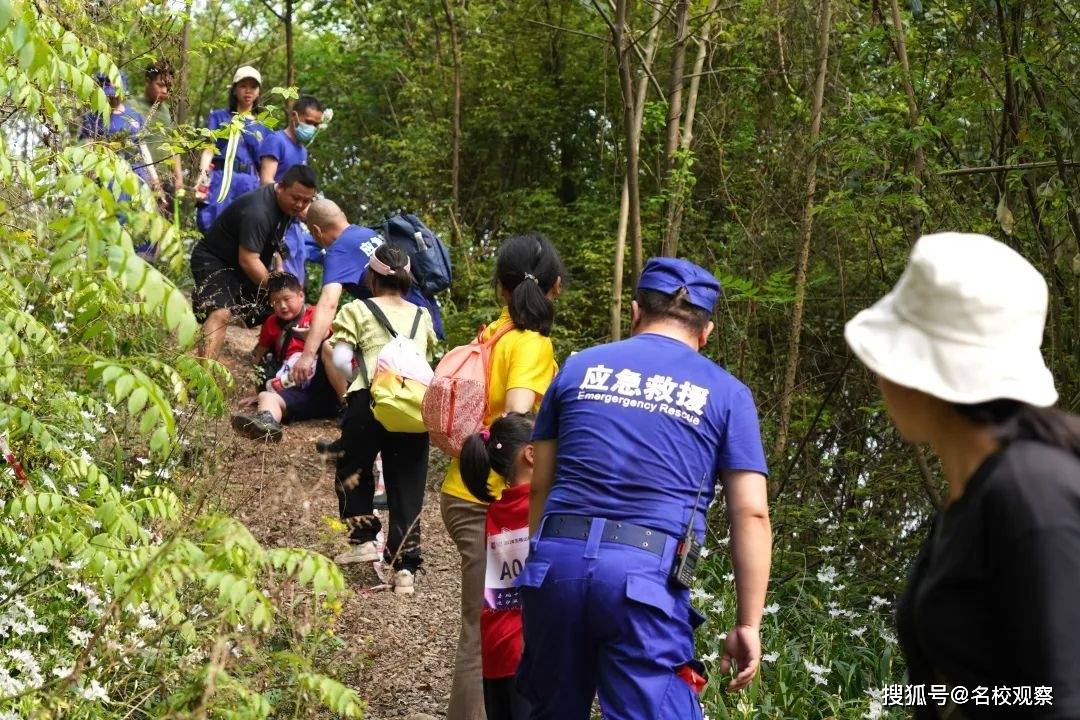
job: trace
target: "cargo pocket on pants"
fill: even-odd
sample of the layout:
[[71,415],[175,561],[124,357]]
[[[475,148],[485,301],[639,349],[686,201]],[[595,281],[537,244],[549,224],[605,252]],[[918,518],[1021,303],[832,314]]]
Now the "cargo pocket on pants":
[[526,562],[519,575],[513,581],[513,586],[522,589],[534,589],[538,588],[542,585],[550,566],[550,562],[533,560]]
[[649,606],[662,612],[667,616],[671,618],[675,609],[676,599],[666,585],[646,575],[636,574],[626,574],[626,597],[630,600]]
[[706,682],[704,667],[699,661],[692,659],[674,669],[663,700],[660,706],[657,720],[701,720],[703,716],[699,695]]

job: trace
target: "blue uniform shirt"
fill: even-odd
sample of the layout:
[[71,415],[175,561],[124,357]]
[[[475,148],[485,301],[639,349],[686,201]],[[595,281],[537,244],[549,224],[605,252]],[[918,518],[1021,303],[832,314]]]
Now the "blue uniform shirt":
[[[324,266],[323,285],[330,283],[340,283],[346,291],[356,298],[370,298],[370,293],[362,281],[370,258],[376,248],[384,242],[382,236],[369,228],[350,224],[326,251],[323,262]],[[414,285],[404,299],[421,307],[427,308],[431,314],[436,335],[440,340],[444,339],[444,330],[438,304],[426,296]]]
[[[242,168],[240,172],[257,175],[259,163],[259,147],[263,140],[269,132],[265,126],[248,116],[244,121],[243,129],[236,149],[235,162]],[[208,129],[215,130],[232,122],[233,113],[227,109],[217,109],[210,112],[206,125]],[[218,138],[216,142],[216,149],[214,162],[217,169],[222,169],[228,144],[228,138]]]
[[699,538],[704,536],[706,510],[714,496],[716,479],[722,470],[745,470],[767,473],[756,409],[749,389],[724,369],[678,340],[645,332],[627,340],[588,349],[569,357],[544,396],[535,425],[534,440],[558,440],[555,478],[543,512],[590,516],[635,523],[679,537],[686,528],[702,478],[706,477],[694,524]]
[[99,113],[88,113],[83,117],[78,136],[80,140],[96,140],[108,138],[112,136],[125,134],[130,138],[121,152],[139,177],[145,182],[149,182],[149,173],[138,147],[139,137],[145,126],[144,116],[132,108],[126,106],[121,113],[110,113],[107,124]]
[[271,157],[278,161],[278,165],[274,178],[274,182],[279,182],[281,178],[288,169],[297,164],[306,164],[308,159],[308,149],[290,138],[284,130],[280,130],[267,135],[260,145],[258,150],[259,162],[264,157]]

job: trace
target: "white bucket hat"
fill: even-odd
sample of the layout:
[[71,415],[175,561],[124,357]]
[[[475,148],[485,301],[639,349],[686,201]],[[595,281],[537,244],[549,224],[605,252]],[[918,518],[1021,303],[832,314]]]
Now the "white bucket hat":
[[950,232],[924,236],[915,244],[907,266],[892,292],[845,324],[845,339],[857,357],[873,372],[898,384],[921,391],[949,402],[972,404],[998,399],[1012,399],[1043,408],[1054,404],[1058,396],[1040,350],[1047,311],[1048,291],[1043,277],[1026,259],[1004,244],[983,235]]
[[234,85],[242,80],[250,78],[255,80],[261,87],[262,81],[261,75],[258,70],[251,66],[243,66],[238,68],[235,72],[231,83]]

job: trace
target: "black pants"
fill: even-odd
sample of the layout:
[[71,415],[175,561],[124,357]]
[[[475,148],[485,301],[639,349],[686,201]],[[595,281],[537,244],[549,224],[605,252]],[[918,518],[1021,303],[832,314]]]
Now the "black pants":
[[492,679],[484,678],[483,687],[487,720],[528,720],[532,704],[515,689],[515,677]]
[[419,518],[425,494],[429,442],[428,433],[393,433],[386,430],[373,416],[370,405],[371,397],[369,391],[363,390],[349,394],[341,434],[342,455],[337,459],[335,488],[338,500],[340,518],[349,526],[349,541],[357,544],[375,540],[382,526],[373,506],[375,487],[373,464],[377,454],[382,453],[382,463],[390,520],[385,557],[389,561],[396,555],[395,568],[415,571],[421,563],[421,535]]

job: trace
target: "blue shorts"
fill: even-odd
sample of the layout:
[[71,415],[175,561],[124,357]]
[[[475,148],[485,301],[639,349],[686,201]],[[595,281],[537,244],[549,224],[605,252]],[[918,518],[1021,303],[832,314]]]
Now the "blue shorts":
[[315,419],[336,418],[340,415],[341,401],[334,391],[325,373],[321,360],[317,360],[315,373],[307,387],[293,386],[282,390],[279,395],[284,400],[286,407],[282,422],[294,422]]
[[703,620],[690,606],[688,590],[668,582],[677,542],[667,537],[662,554],[601,540],[605,519],[593,519],[587,540],[564,538],[534,538],[531,553],[517,581],[523,600],[524,652],[517,676],[518,689],[532,704],[531,720],[588,720],[594,696],[598,694],[605,720],[701,720],[702,712],[697,693],[676,672],[694,660],[693,631]]

